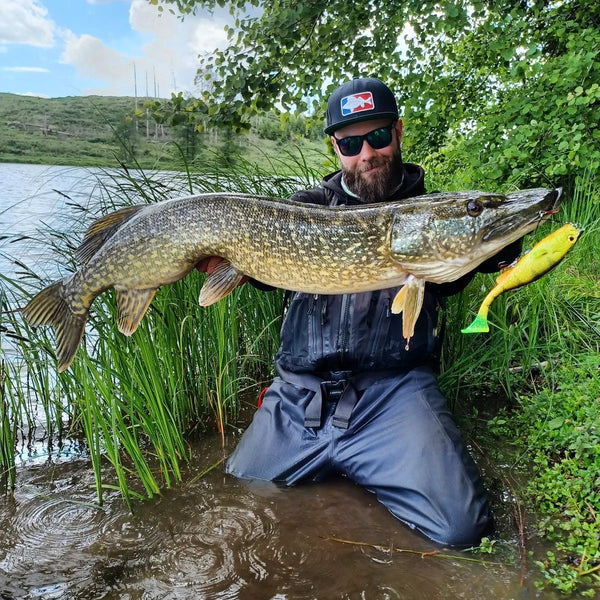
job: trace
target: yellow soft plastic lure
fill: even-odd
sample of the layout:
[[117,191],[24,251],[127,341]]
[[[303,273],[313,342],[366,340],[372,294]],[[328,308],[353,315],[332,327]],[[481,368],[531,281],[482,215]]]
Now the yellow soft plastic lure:
[[467,328],[461,329],[462,333],[481,333],[489,331],[488,316],[489,309],[493,301],[504,292],[517,289],[539,279],[560,263],[576,242],[583,230],[574,224],[567,223],[538,242],[534,247],[519,258],[515,264],[503,270],[496,280],[496,284],[484,299],[474,320]]

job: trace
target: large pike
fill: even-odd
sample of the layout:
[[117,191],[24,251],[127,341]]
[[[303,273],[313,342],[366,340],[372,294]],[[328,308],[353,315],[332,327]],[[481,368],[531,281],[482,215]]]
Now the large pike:
[[203,257],[216,255],[226,258],[206,280],[200,294],[200,305],[209,305],[228,295],[245,275],[275,287],[308,293],[329,294],[362,292],[402,285],[391,310],[404,313],[403,335],[409,340],[422,305],[425,282],[445,283],[461,277],[507,245],[533,230],[561,202],[562,190],[532,189],[504,195],[470,192],[432,194],[401,201],[349,207],[325,207],[270,198],[230,194],[206,194],[125,208],[98,219],[88,230],[77,254],[82,269],[42,290],[22,311],[31,325],[53,325],[56,331],[59,372],[68,368],[77,350],[93,300],[109,288],[115,288],[119,330],[126,335],[134,333],[159,287],[185,277]]

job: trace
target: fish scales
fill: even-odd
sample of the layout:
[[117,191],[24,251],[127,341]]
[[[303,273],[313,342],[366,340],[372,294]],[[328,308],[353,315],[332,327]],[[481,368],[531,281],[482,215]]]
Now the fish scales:
[[[343,291],[347,285],[366,285],[363,274],[355,272],[356,267],[367,262],[376,266],[390,263],[389,245],[382,244],[381,234],[392,215],[383,216],[377,211],[353,211],[341,209],[336,211],[319,207],[320,211],[306,211],[307,206],[238,196],[214,197],[209,196],[193,201],[175,202],[160,215],[140,215],[135,226],[150,231],[151,246],[147,249],[143,244],[145,240],[135,241],[135,253],[143,262],[146,253],[155,256],[162,255],[161,263],[169,263],[168,271],[173,271],[175,264],[181,263],[181,269],[190,268],[198,262],[198,257],[209,255],[223,256],[246,274],[279,287],[311,287],[308,291],[323,291],[323,285],[335,291]],[[122,267],[123,257],[130,256],[130,249],[122,247],[116,233],[110,251],[117,255],[109,261]],[[178,238],[177,245],[171,239],[155,242],[156,232],[173,231]],[[104,263],[107,257],[99,252],[94,258],[96,263]],[[147,284],[150,274],[141,271],[136,275]],[[203,228],[188,228],[188,223],[202,221]],[[405,277],[398,267],[393,267],[400,279]],[[130,285],[137,286],[141,281],[129,280]],[[157,218],[164,221],[156,225],[152,222]],[[157,279],[165,277],[165,273],[157,273]]]
[[[381,234],[391,217],[365,212],[361,214],[346,210],[319,212],[309,214],[303,211],[287,211],[282,214],[272,215],[266,223],[260,211],[256,211],[255,231],[258,238],[250,241],[246,250],[249,254],[239,255],[239,245],[232,249],[223,249],[220,255],[225,256],[236,267],[253,277],[261,280],[267,277],[270,284],[289,289],[297,289],[301,287],[308,292],[335,293],[343,291],[349,286],[357,286],[359,291],[366,289],[372,282],[358,266],[368,264],[377,269],[391,262],[389,245],[382,244]],[[406,276],[396,266],[394,270],[397,278],[402,279]]]
[[403,312],[404,336],[409,340],[421,308],[425,282],[450,282],[476,267],[487,258],[530,231],[555,210],[562,198],[562,191],[539,188],[499,196],[476,191],[433,194],[401,201],[346,207],[328,207],[239,194],[205,194],[123,209],[102,217],[90,226],[77,254],[83,266],[71,276],[42,290],[22,311],[32,326],[53,325],[56,331],[59,371],[69,367],[84,332],[88,312],[95,297],[112,287],[116,292],[119,331],[129,335],[135,331],[159,287],[180,280],[207,256],[222,256],[225,260],[205,280],[199,302],[206,306],[226,296],[247,276],[276,287],[310,293],[331,294],[361,292],[403,285],[392,306],[392,312]]

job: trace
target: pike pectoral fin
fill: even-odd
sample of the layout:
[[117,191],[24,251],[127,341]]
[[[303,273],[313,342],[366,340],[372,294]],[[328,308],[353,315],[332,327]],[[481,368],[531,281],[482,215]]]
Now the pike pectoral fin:
[[145,314],[156,293],[156,289],[120,289],[116,291],[116,297],[118,317],[118,328],[120,332],[126,335],[131,335],[137,328],[141,320]]
[[233,267],[227,260],[222,260],[207,278],[201,290],[199,297],[199,304],[202,306],[208,306],[215,303],[228,295],[241,283],[244,278],[244,274]]
[[425,280],[410,275],[407,279],[406,283],[398,292],[392,304],[392,313],[403,313],[403,335],[407,341],[407,350],[410,339],[413,335],[416,322],[420,314],[424,298]]

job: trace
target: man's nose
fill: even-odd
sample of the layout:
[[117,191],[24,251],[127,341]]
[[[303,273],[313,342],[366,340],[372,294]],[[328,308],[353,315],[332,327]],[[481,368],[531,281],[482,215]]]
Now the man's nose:
[[377,153],[377,151],[371,147],[366,139],[365,139],[362,146],[361,151],[359,156],[361,161],[368,161],[372,159]]

